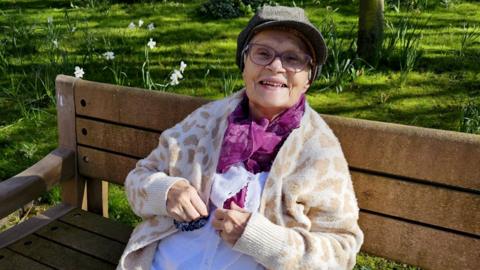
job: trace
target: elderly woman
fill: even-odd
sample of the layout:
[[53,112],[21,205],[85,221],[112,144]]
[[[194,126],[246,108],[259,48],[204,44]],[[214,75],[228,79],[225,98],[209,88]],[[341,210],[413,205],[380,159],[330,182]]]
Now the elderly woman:
[[258,11],[238,37],[237,52],[237,63],[243,73],[245,89],[225,99],[210,103],[196,110],[180,123],[162,133],[158,146],[148,157],[139,161],[136,167],[128,176],[125,183],[128,198],[135,213],[144,219],[134,231],[120,261],[118,269],[351,269],[364,237],[357,224],[358,208],[346,162],[337,139],[323,120],[306,102],[305,93],[318,74],[326,58],[325,43],[319,31],[309,22],[301,8],[266,7]]

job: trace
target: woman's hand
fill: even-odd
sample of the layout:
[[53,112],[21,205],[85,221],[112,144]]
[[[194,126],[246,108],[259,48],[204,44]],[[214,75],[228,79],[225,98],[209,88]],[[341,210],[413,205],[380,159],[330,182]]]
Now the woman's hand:
[[216,209],[212,223],[213,227],[219,232],[222,239],[233,246],[241,236],[244,231],[251,214],[243,209],[237,205],[232,201],[230,210],[226,209]]
[[184,181],[178,181],[168,190],[166,208],[169,215],[178,221],[190,221],[195,220],[203,216],[208,216],[208,211],[206,205],[202,200],[199,195],[197,191],[193,186],[188,183]]

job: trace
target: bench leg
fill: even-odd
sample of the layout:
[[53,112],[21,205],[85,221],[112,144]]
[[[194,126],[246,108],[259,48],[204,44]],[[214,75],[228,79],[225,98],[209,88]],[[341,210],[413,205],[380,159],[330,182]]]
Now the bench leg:
[[89,179],[87,182],[87,203],[89,211],[103,216],[108,218],[108,182],[104,181],[100,181],[95,179]]

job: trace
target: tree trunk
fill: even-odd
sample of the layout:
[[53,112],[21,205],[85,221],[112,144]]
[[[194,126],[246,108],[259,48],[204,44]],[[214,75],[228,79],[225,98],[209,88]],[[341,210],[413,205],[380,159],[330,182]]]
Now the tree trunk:
[[360,57],[376,67],[378,62],[383,39],[384,11],[384,0],[360,0],[359,25],[357,44],[357,52]]

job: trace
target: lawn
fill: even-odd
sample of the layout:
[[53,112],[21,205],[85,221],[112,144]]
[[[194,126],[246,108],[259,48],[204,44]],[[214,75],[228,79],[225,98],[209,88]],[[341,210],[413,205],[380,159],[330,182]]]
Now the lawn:
[[[0,181],[9,178],[31,165],[57,146],[54,77],[60,73],[74,75],[76,65],[84,71],[84,79],[218,99],[242,87],[241,75],[234,62],[237,35],[246,24],[248,17],[216,20],[201,18],[196,12],[203,1],[133,1],[97,0],[69,1],[47,0],[1,0],[0,6]],[[480,15],[480,3],[473,1],[447,0],[417,0],[385,2],[386,23],[384,45],[379,63],[369,64],[355,56],[355,45],[359,0],[298,1],[275,1],[287,5],[297,5],[305,8],[312,22],[321,28],[331,50],[323,75],[310,89],[307,96],[309,103],[320,113],[331,114],[440,129],[480,133]],[[120,187],[113,186],[110,191],[110,216],[125,223],[134,224],[139,221],[130,210]],[[357,269],[416,269],[409,266],[399,265],[361,254]],[[178,84],[173,86],[171,77],[183,61],[187,65]],[[54,203],[60,198],[56,189],[41,199],[43,203]],[[407,63],[406,55],[412,56],[413,62]],[[413,47],[405,47],[408,41],[412,41]]]

